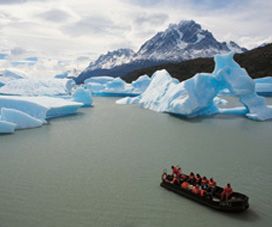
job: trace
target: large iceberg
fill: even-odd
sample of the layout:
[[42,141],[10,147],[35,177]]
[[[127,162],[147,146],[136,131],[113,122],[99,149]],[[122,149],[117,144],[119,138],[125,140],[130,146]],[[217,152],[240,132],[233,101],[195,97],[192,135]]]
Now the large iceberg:
[[10,122],[16,125],[15,129],[23,129],[30,128],[34,128],[42,126],[44,122],[42,120],[35,118],[28,114],[24,112],[18,110],[5,108],[1,108],[1,117],[0,119],[7,122]]
[[78,110],[84,104],[66,99],[43,96],[39,97],[15,96],[0,96],[0,108],[1,112],[0,121],[0,133],[13,133],[15,129],[19,129],[30,128],[38,127],[45,123],[47,119],[49,119],[74,114],[78,111]]
[[92,106],[93,102],[92,96],[91,93],[88,89],[84,89],[83,87],[78,87],[80,88],[77,88],[73,95],[73,100],[77,102],[82,103],[84,107],[88,107]]
[[57,79],[35,79],[31,78],[33,79],[22,79],[12,80],[8,81],[5,85],[0,88],[0,94],[9,95],[35,96],[60,96],[70,94],[71,90],[75,84],[73,80],[69,80],[65,79],[61,80]]
[[[233,53],[225,55],[219,55],[215,56],[215,68],[213,73],[200,73],[189,79],[180,83],[175,79],[165,70],[157,71],[152,77],[152,81],[146,90],[139,97],[129,97],[116,101],[120,104],[137,104],[141,107],[161,112],[168,112],[190,118],[194,117],[211,115],[219,113],[234,114],[243,114],[252,119],[262,121],[272,118],[272,108],[266,105],[264,98],[257,95],[255,88],[255,83],[247,73],[245,69],[241,68],[233,59]],[[232,95],[237,97],[244,106],[243,108],[223,109],[218,107],[218,94],[222,91],[228,89]]]
[[16,96],[0,96],[0,108],[6,108],[15,109],[26,113],[30,115],[35,118],[43,120],[53,118],[74,114],[78,111],[79,108],[83,106],[83,104],[78,102],[67,100],[60,98],[51,97],[43,96],[38,97]]

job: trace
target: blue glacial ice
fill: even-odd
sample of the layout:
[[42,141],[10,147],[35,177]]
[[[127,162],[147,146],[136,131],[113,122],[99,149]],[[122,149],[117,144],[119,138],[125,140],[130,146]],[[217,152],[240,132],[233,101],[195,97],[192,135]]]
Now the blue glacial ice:
[[34,96],[61,96],[70,94],[71,90],[75,84],[73,80],[63,79],[64,80],[56,79],[35,79],[31,78],[33,79],[20,79],[12,80],[8,81],[5,85],[0,88],[0,94],[9,95]]
[[253,80],[255,81],[255,86],[257,94],[259,94],[263,96],[272,96],[272,77],[266,77],[257,79]]
[[106,76],[103,76],[99,77],[93,77],[86,80],[84,82],[85,87],[91,91],[93,95],[100,96],[136,96],[140,94],[146,89],[149,84],[151,80],[148,76],[141,76],[137,81],[133,81],[132,84],[127,83],[119,77],[115,78]]
[[84,84],[95,83],[103,85],[105,85],[109,82],[115,79],[113,78],[115,77],[105,76],[99,76],[97,77],[93,77],[89,78],[84,81]]
[[73,101],[77,102],[82,103],[84,107],[89,107],[93,105],[93,101],[91,93],[89,90],[82,87],[78,87],[73,94]]
[[[1,113],[0,122],[0,133],[12,133],[16,127],[17,129],[37,127],[46,122],[47,119],[55,118],[73,114],[77,113],[78,109],[83,106],[83,103],[73,101],[60,98],[51,97],[43,96],[38,97],[16,96],[0,96],[0,107]],[[16,125],[13,127],[14,123]]]
[[[267,120],[272,118],[272,108],[266,105],[264,98],[257,95],[256,93],[254,80],[247,74],[246,70],[240,67],[233,59],[233,53],[225,55],[219,55],[215,56],[215,68],[213,73],[200,73],[189,79],[180,83],[175,79],[165,70],[157,71],[152,77],[152,81],[146,90],[140,95],[136,97],[127,97],[116,102],[119,104],[136,104],[144,108],[160,112],[166,112],[175,114],[190,118],[201,116],[207,116],[220,113],[225,114],[233,114],[244,115],[251,119],[260,121]],[[231,95],[237,97],[243,105],[242,107],[230,109],[219,108],[218,105],[219,99],[218,94],[222,91],[226,89],[230,91]]]
[[134,88],[142,92],[144,92],[147,88],[149,85],[151,81],[151,78],[147,75],[144,75],[140,76],[137,80],[132,82],[131,84],[133,87]]
[[15,129],[20,129],[33,128],[40,127],[42,126],[44,122],[43,121],[32,116],[24,112],[18,110],[5,108],[1,108],[1,120],[8,122],[10,122],[16,125]]
[[0,108],[9,108],[18,110],[26,113],[36,118],[44,121],[47,119],[65,116],[68,115],[75,114],[78,110],[83,104],[81,103],[63,99],[61,98],[50,97],[44,96],[37,97],[15,96],[0,96]]
[[1,115],[0,118],[0,134],[7,134],[14,133],[16,126],[16,124],[9,122],[1,120]]

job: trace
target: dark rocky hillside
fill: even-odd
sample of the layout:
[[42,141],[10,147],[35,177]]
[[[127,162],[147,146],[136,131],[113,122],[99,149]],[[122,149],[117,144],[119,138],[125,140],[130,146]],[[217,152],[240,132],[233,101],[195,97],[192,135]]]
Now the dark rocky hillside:
[[[204,72],[212,72],[214,67],[214,63],[212,58],[200,58],[192,60],[184,61],[179,63],[175,63],[163,64],[152,67],[143,67],[142,69],[133,71],[121,77],[128,82],[135,80],[141,75],[145,74],[152,75],[156,71],[161,69],[165,69],[174,77],[182,81],[187,79],[193,76],[197,73]],[[244,53],[235,55],[235,60],[244,68],[248,71],[249,75],[253,78],[258,78],[268,76],[272,76],[272,44],[269,44],[263,47],[260,47]]]

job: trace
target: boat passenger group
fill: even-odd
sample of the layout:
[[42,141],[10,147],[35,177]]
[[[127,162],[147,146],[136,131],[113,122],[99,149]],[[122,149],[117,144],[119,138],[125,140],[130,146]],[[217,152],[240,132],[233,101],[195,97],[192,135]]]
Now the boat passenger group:
[[[201,197],[206,197],[211,199],[214,197],[215,193],[216,186],[216,181],[212,178],[208,179],[208,178],[204,176],[202,177],[198,174],[194,174],[192,171],[188,177],[186,174],[183,174],[181,168],[178,166],[172,166],[172,174],[168,176],[165,172],[163,175],[163,180],[167,182],[172,184],[179,185],[183,189],[191,191],[192,193],[200,196]],[[229,182],[224,188],[222,192],[221,193],[220,198],[223,202],[223,200],[228,200],[231,198],[233,191]]]

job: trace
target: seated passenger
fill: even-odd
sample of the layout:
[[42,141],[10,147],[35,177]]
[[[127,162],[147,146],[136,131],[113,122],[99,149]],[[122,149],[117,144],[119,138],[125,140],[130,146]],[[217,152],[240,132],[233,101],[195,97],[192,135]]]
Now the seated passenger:
[[184,189],[188,189],[189,185],[189,183],[185,181],[181,184],[181,187]]
[[182,173],[181,168],[177,166],[171,166],[172,170],[172,175],[178,177],[179,179]]
[[212,188],[216,187],[216,180],[215,182],[213,178],[209,178],[211,179],[208,181],[208,186]]
[[195,176],[193,172],[191,172],[189,176],[188,182],[193,185],[195,182]]
[[201,197],[205,197],[205,196],[207,193],[205,190],[201,189],[200,190],[199,194]]
[[199,186],[197,185],[193,187],[192,192],[192,193],[197,194],[201,193],[200,192]]
[[202,179],[201,184],[202,189],[206,190],[208,187],[208,180],[205,175]]
[[171,183],[176,185],[179,184],[179,180],[175,177],[173,177],[173,181],[172,179]]
[[201,180],[202,182],[201,176],[197,173],[195,177],[195,183],[199,185],[201,185]]
[[233,190],[229,182],[226,187],[225,185],[225,187],[222,193],[221,194],[221,200],[225,200],[223,199],[228,200],[230,199],[233,192]]

